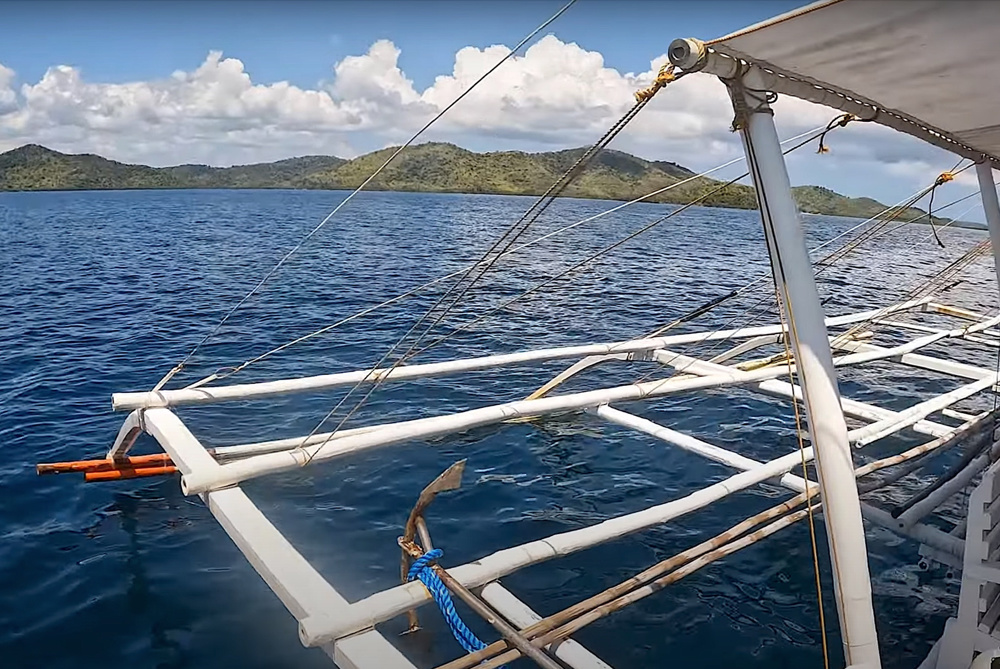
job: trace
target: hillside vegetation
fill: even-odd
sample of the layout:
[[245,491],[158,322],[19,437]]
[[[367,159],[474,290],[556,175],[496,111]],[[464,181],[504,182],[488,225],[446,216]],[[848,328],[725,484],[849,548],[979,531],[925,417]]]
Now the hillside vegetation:
[[[391,155],[392,147],[347,160],[330,156],[307,156],[273,162],[223,168],[200,165],[186,165],[159,168],[121,163],[90,154],[65,154],[37,145],[28,145],[0,154],[0,191],[61,190],[221,188],[253,188],[354,189]],[[410,147],[367,186],[372,190],[540,195],[582,156],[584,148],[542,153],[506,152],[475,153],[451,144],[429,143]],[[674,162],[645,160],[622,152],[605,149],[562,194],[571,197],[628,200],[694,176],[692,171]],[[881,212],[886,206],[871,198],[851,198],[819,186],[800,186],[792,189],[802,212],[865,218]],[[720,187],[722,182],[701,176],[651,199],[655,202],[687,203]],[[757,207],[752,187],[732,184],[709,196],[703,204],[747,209]],[[916,208],[907,212],[906,219],[926,218],[926,212]]]

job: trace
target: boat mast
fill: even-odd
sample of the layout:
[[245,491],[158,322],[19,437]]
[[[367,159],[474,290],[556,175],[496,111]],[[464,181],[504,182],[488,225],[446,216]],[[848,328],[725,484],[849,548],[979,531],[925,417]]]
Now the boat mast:
[[998,282],[1000,282],[1000,206],[993,176],[992,162],[984,161],[976,165],[976,170],[981,194],[981,198],[988,226]]
[[767,87],[758,68],[741,65],[732,71],[732,58],[718,65],[719,71],[713,71],[713,56],[697,40],[675,40],[669,51],[671,63],[685,71],[700,69],[723,78],[729,88],[758,198],[774,274],[791,329],[797,373],[803,391],[826,524],[845,659],[850,667],[881,668],[874,616],[864,528],[846,422],[842,412],[839,391],[823,313],[799,215],[767,97]]

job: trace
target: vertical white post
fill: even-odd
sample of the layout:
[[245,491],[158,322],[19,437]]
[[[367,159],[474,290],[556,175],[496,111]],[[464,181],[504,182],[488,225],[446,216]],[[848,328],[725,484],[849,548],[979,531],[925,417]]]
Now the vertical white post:
[[813,444],[827,530],[845,658],[849,666],[875,669],[881,666],[873,609],[866,543],[847,427],[843,414],[827,331],[797,207],[792,197],[790,182],[769,105],[764,100],[763,86],[753,68],[743,79],[744,87],[733,87],[734,109],[747,111],[741,133],[759,201],[775,277],[783,288],[781,297],[793,331],[794,354],[807,412],[809,432]]
[[988,226],[998,282],[1000,282],[1000,205],[994,183],[992,165],[990,161],[985,161],[975,166],[981,193],[982,202]]

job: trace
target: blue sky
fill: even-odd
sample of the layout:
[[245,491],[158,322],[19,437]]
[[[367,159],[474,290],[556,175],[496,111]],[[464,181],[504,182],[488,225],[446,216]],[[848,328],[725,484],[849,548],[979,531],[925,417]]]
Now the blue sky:
[[[7,1],[0,4],[4,25],[0,61],[29,80],[36,80],[54,63],[78,66],[93,80],[117,82],[155,78],[173,70],[197,67],[211,49],[241,58],[256,82],[270,83],[285,80],[300,86],[311,86],[329,77],[332,64],[349,55],[364,53],[375,39],[389,39],[402,49],[401,66],[420,88],[431,84],[435,75],[450,71],[455,52],[462,47],[508,44],[526,34],[562,4],[557,0],[410,0],[357,2],[348,0],[224,1],[171,0],[38,1]],[[581,0],[552,27],[557,34],[603,54],[608,65],[622,71],[641,71],[676,36],[716,37],[803,4],[795,0],[732,0],[709,2],[665,0]]]
[[[350,156],[398,143],[503,54],[494,45],[512,46],[563,4],[560,0],[454,0],[284,1],[7,1],[0,4],[0,151],[31,141],[67,152],[95,152],[122,161],[160,165],[194,162],[222,165],[264,161],[315,153]],[[633,90],[649,81],[672,38],[683,36],[714,38],[804,4],[778,0],[580,0],[525,54],[504,66],[425,137],[452,142],[473,150],[552,150],[593,142],[630,103]],[[911,194],[955,161],[943,152],[884,129],[857,127],[831,135],[832,154],[820,157],[802,151],[788,160],[793,182],[824,185],[852,196],[869,195],[890,203]],[[742,154],[737,137],[727,131],[731,115],[723,87],[708,76],[687,78],[660,94],[613,147],[652,159],[670,160],[702,170]],[[835,113],[792,101],[777,108],[779,131],[787,137],[824,124]],[[970,178],[950,186],[956,198],[970,190]]]

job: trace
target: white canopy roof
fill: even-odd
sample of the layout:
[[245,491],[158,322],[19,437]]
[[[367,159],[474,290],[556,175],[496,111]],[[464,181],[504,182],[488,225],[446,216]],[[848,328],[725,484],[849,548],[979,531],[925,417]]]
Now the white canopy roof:
[[[993,0],[833,0],[815,3],[709,43],[711,49],[764,67],[778,74],[815,85],[879,109],[879,115],[898,117],[888,125],[976,160],[986,155],[1000,164],[1000,75],[1000,2]],[[799,86],[781,92],[809,99]],[[934,141],[934,134],[941,134],[943,141]]]

